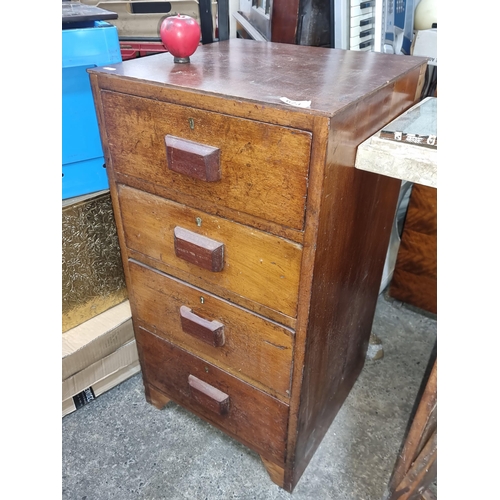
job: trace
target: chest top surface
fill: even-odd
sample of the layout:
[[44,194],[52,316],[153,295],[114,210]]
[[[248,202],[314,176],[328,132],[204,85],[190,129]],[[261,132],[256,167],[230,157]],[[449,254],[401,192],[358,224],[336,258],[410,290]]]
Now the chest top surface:
[[[294,109],[307,113],[332,116],[345,107],[378,90],[425,63],[426,58],[284,44],[238,39],[231,39],[227,41],[200,46],[187,64],[175,64],[170,53],[162,53],[89,70],[90,73],[107,74],[113,77],[221,97],[265,104],[284,109]],[[279,98],[286,98],[292,101],[311,101],[310,107],[303,109],[283,103]]]

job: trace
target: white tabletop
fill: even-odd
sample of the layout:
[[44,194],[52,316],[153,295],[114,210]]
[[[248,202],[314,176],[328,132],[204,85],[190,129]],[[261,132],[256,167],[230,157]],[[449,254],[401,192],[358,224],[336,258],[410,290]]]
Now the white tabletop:
[[437,98],[427,97],[415,105],[368,139],[358,147],[355,164],[356,168],[432,187],[437,187]]

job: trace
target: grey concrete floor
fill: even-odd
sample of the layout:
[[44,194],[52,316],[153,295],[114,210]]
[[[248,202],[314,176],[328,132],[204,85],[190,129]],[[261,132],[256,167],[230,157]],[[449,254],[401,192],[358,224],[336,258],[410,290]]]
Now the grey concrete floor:
[[252,499],[379,500],[383,498],[423,376],[436,341],[437,319],[380,295],[372,331],[383,341],[384,357],[378,360],[368,359],[359,378],[302,477],[292,495],[272,483],[258,455],[172,402],[161,411],[145,402],[141,374],[136,375],[75,412],[62,419],[62,500],[179,500]]

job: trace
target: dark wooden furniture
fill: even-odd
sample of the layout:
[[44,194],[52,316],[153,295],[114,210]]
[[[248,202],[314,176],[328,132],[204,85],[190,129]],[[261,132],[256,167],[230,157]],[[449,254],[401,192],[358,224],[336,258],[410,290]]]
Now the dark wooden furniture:
[[369,51],[373,50],[375,37],[375,0],[247,0],[245,4],[241,2],[239,11],[233,14],[237,22],[237,36],[262,41],[269,41],[293,44]]
[[391,297],[437,315],[437,188],[418,184],[413,184],[399,250],[392,280],[388,292]]
[[[437,99],[424,95],[421,101],[359,146],[355,164],[361,170],[414,182],[413,189],[395,271],[396,288],[391,284],[391,292],[396,291],[400,299],[436,313],[436,256],[437,214],[436,197],[437,175]],[[409,421],[409,426],[401,447],[384,500],[435,500],[433,483],[437,478],[437,343],[433,351]]]
[[437,478],[437,360],[435,356],[431,360],[431,371],[423,382],[423,390],[417,399],[418,405],[415,412],[411,417],[411,424],[406,434],[404,442],[395,465],[388,489],[387,500],[431,500],[437,498],[430,487]]
[[[298,31],[300,31],[300,18],[301,20],[300,8],[301,0],[252,0],[251,6],[243,11],[239,11],[235,17],[238,22],[237,27],[238,35],[243,38],[293,44],[298,43]],[[325,19],[328,21],[328,14]]]
[[437,315],[437,151],[438,147],[437,126],[437,98],[426,96],[418,104],[389,124],[358,147],[356,159],[356,168],[408,181],[413,183],[392,280],[387,292],[391,297]]
[[[233,39],[200,47],[191,58],[191,64],[176,65],[169,54],[154,55],[103,68],[89,70],[100,126],[147,400],[160,409],[171,399],[259,453],[274,482],[292,492],[363,367],[401,181],[354,169],[356,149],[360,143],[412,105],[419,94],[425,72],[425,59]],[[279,97],[288,98],[296,104],[285,104]],[[310,100],[310,106],[295,105]]]

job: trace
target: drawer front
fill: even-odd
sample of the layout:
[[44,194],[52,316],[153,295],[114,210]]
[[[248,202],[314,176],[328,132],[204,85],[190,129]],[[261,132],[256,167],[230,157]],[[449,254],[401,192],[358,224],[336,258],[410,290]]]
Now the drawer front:
[[172,193],[179,192],[198,198],[295,229],[302,230],[304,225],[305,204],[312,135],[308,132],[223,115],[168,103],[103,91],[104,115],[113,167],[116,171],[148,181],[171,189]]
[[129,274],[131,281],[131,293],[138,319],[143,320],[155,334],[205,359],[238,377],[242,378],[281,399],[289,399],[293,344],[293,332],[290,330],[196,288],[133,261],[129,261]]
[[288,240],[201,212],[154,195],[120,184],[118,190],[127,247],[176,268],[251,300],[292,317],[296,317],[302,246]]
[[288,421],[289,406],[178,347],[163,340],[142,328],[136,328],[136,337],[143,373],[145,380],[174,401],[207,420],[233,437],[239,440],[268,459],[283,463],[285,459],[285,445]]

